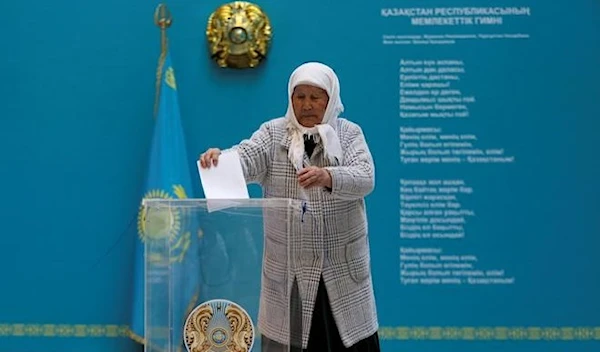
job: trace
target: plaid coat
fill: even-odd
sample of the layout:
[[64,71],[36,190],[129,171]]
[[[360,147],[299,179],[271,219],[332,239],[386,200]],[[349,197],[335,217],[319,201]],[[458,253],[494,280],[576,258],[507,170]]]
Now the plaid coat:
[[[332,190],[320,188],[301,189],[297,180],[297,173],[287,155],[291,140],[286,130],[285,118],[278,118],[265,123],[251,137],[234,147],[240,155],[245,176],[247,182],[261,184],[264,198],[290,198],[304,201],[305,207],[289,214],[285,209],[267,209],[264,214],[265,238],[259,319],[259,326],[262,333],[271,339],[287,345],[291,339],[298,339],[306,347],[319,282],[322,274],[326,286],[333,314],[343,342],[348,347],[376,332],[378,328],[377,315],[370,269],[370,254],[364,197],[374,189],[374,163],[360,126],[339,117],[336,128],[344,154],[343,165],[331,165],[323,153],[322,145],[317,136],[317,145],[310,159],[305,153],[304,166],[326,167],[332,176]],[[289,297],[293,280],[297,280],[301,306],[301,335],[294,338],[294,332],[300,332],[300,327],[290,329],[290,304]]]

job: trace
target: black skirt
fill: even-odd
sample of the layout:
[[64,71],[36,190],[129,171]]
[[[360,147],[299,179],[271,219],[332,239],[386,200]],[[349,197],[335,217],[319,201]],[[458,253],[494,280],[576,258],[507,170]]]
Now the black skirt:
[[[343,344],[336,324],[332,314],[328,296],[322,276],[319,285],[314,309],[309,337],[308,345],[306,349],[302,350],[296,347],[288,348],[262,335],[261,352],[281,352],[286,351],[301,352],[380,352],[379,338],[377,332],[347,348]],[[294,285],[294,293],[297,294],[297,286]],[[301,311],[298,309],[292,309],[295,311]],[[291,344],[296,345],[296,343]]]

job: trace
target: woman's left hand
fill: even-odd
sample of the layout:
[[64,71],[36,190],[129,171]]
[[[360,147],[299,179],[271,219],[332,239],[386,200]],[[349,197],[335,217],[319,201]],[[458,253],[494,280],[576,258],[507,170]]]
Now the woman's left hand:
[[304,188],[317,187],[325,187],[332,188],[332,181],[330,173],[325,169],[314,166],[310,166],[299,171],[298,175],[298,179],[300,186]]

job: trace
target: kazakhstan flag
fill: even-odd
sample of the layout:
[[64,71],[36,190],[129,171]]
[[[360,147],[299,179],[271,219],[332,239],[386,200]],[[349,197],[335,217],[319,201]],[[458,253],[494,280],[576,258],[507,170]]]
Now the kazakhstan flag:
[[[142,206],[139,217],[138,228],[140,240],[136,245],[133,309],[131,332],[132,338],[141,343],[150,344],[163,350],[172,351],[181,350],[184,323],[188,313],[196,306],[199,296],[199,278],[194,273],[200,273],[197,252],[199,237],[199,232],[192,213],[185,213],[183,208],[169,209],[172,216],[168,230],[162,230],[168,239],[164,241],[167,245],[162,254],[143,250],[146,242],[157,234],[145,225],[150,210]],[[188,162],[184,135],[181,123],[175,76],[169,52],[167,48],[161,57],[158,72],[158,108],[145,187],[145,198],[186,199],[192,190],[191,175]],[[149,331],[144,331],[145,312],[147,322]]]

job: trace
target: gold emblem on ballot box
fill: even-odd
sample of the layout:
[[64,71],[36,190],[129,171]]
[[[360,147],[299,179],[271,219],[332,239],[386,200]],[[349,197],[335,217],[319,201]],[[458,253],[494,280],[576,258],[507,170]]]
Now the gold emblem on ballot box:
[[230,301],[222,299],[216,299],[203,303],[195,308],[188,316],[184,326],[184,342],[188,352],[247,352],[251,351],[255,337],[255,330],[251,319],[247,312],[240,306]]
[[235,1],[221,6],[210,15],[206,32],[211,56],[220,67],[243,68],[253,68],[257,66],[266,58],[272,36],[272,30],[269,18],[258,5],[243,1]]

